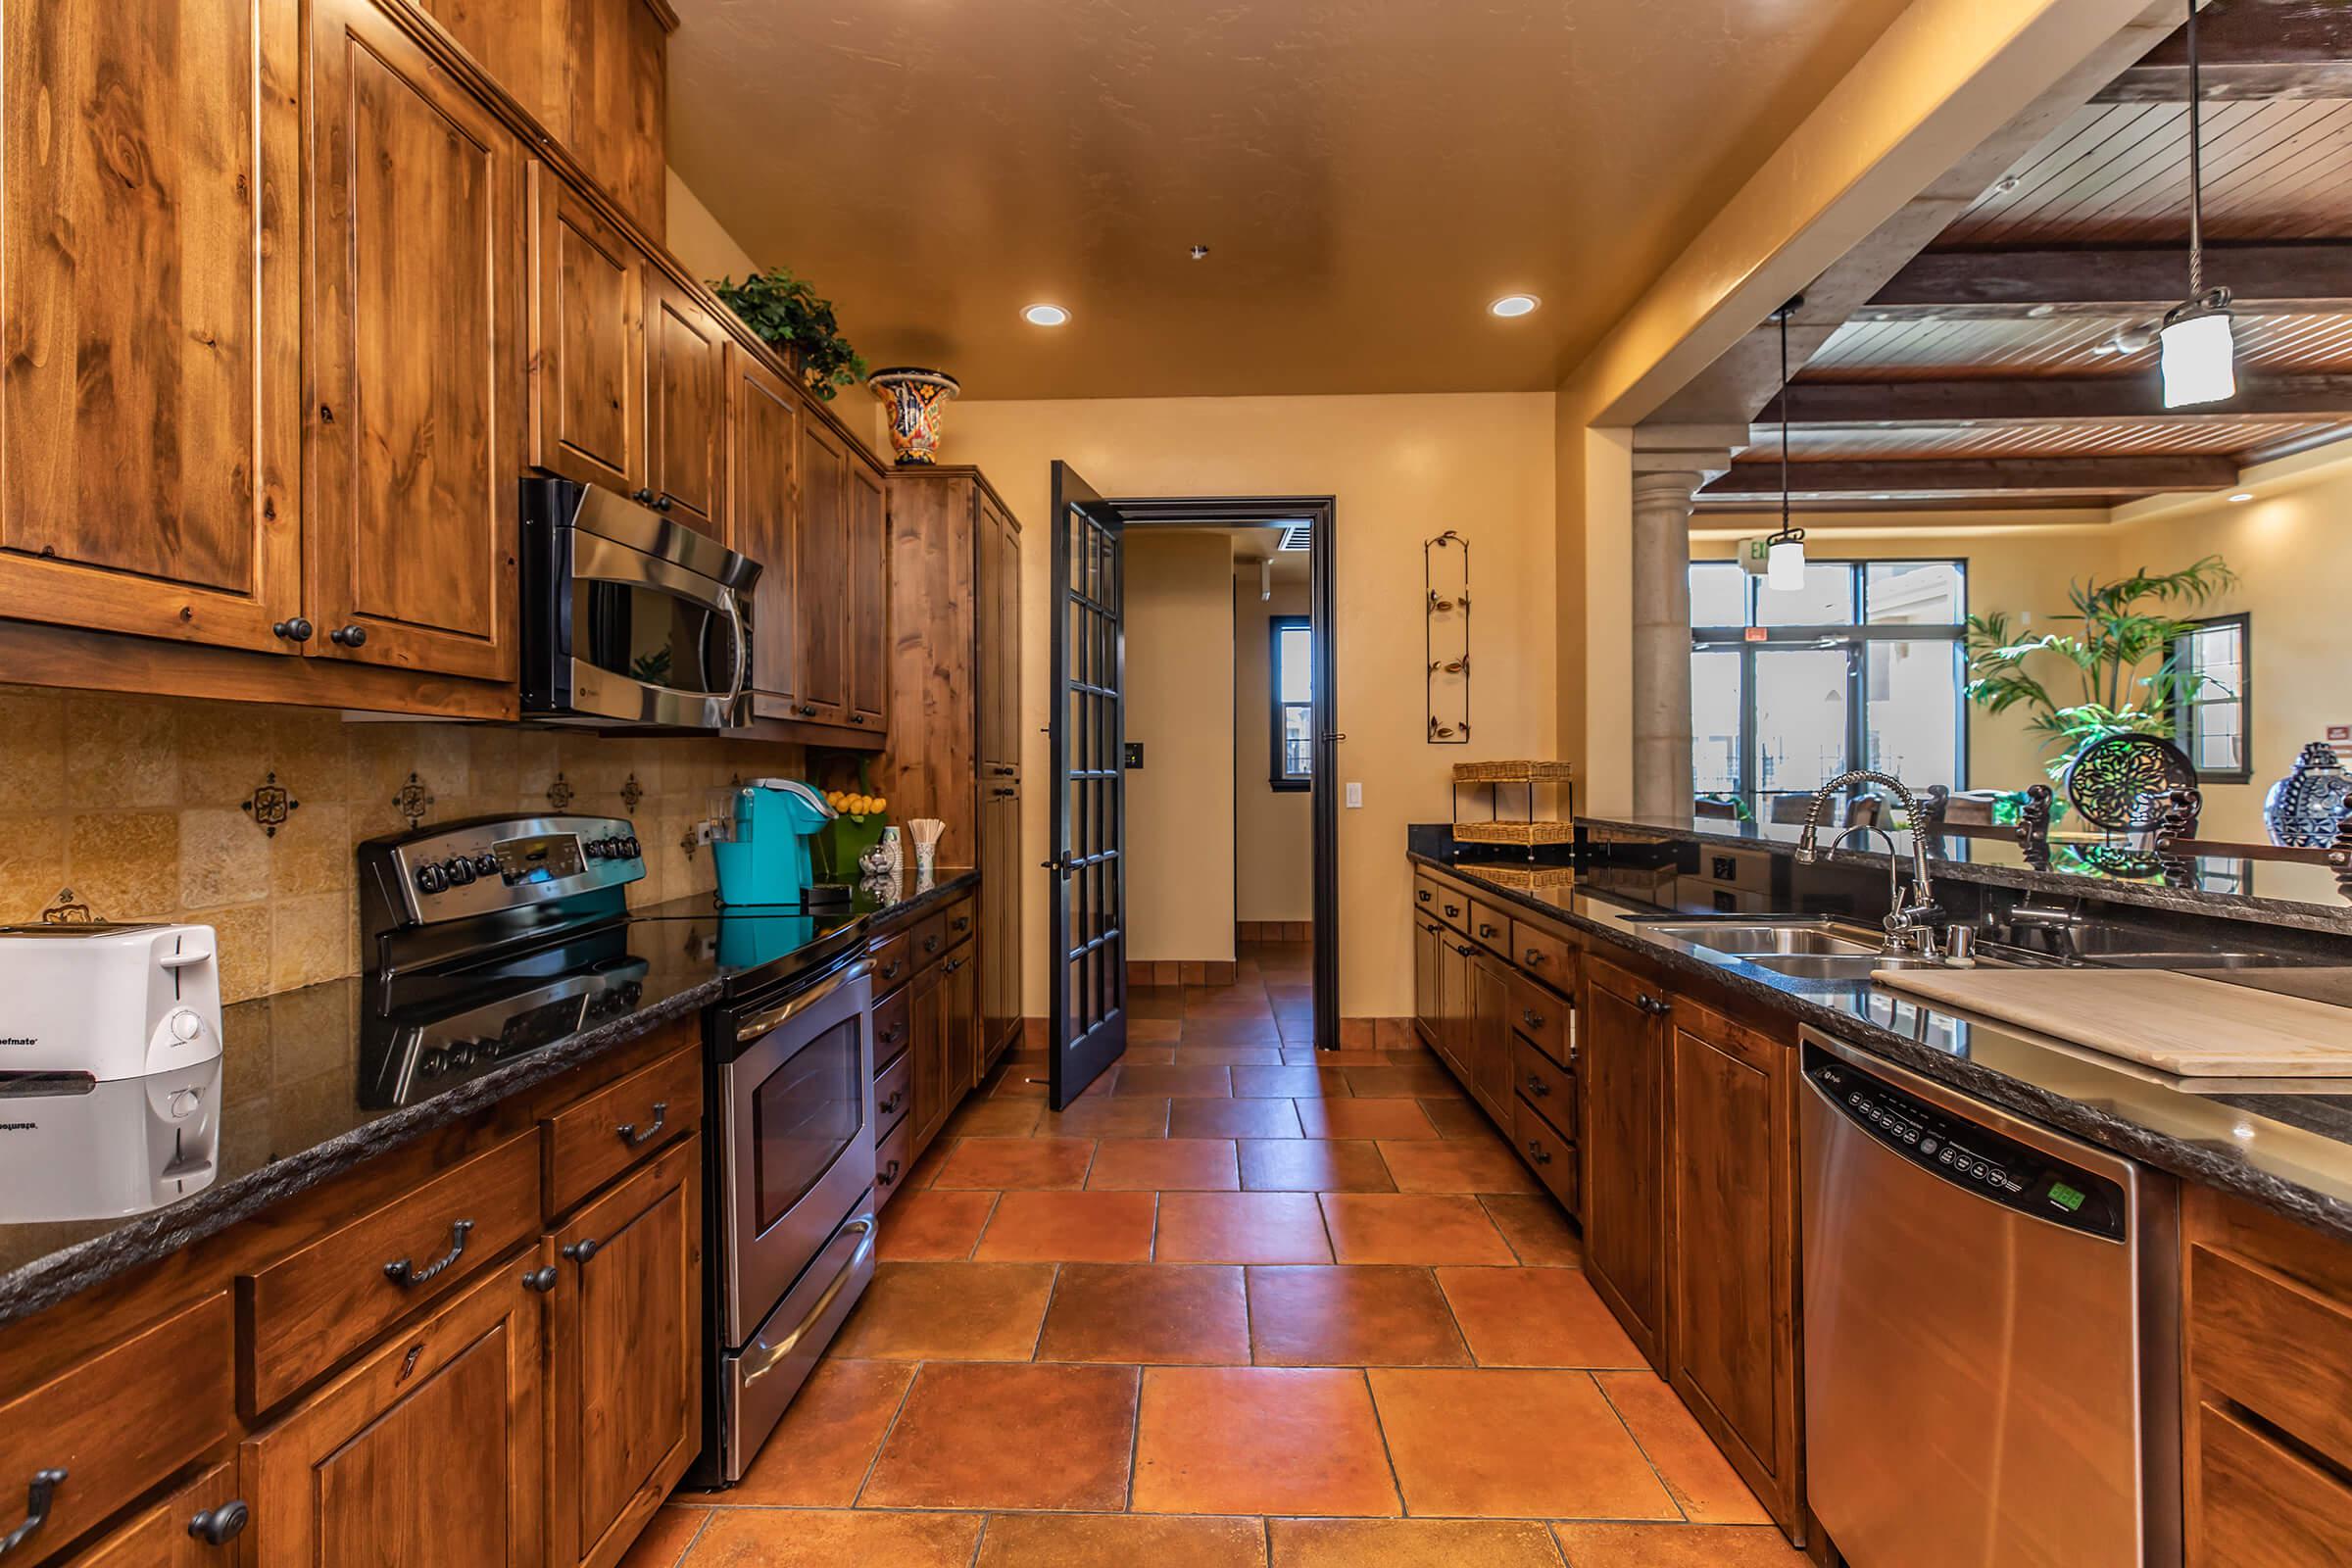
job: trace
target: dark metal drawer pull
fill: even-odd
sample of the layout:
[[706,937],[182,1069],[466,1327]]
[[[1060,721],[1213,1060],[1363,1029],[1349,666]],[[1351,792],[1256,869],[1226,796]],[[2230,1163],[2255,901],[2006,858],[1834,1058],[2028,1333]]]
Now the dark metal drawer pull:
[[534,1270],[526,1271],[521,1277],[521,1283],[525,1288],[541,1294],[550,1293],[555,1287],[560,1279],[555,1265],[549,1264]]
[[592,1238],[587,1238],[560,1249],[562,1255],[585,1266],[600,1250],[604,1244]]
[[901,1169],[901,1161],[895,1158],[889,1161],[885,1169],[877,1174],[876,1183],[878,1187],[888,1187],[895,1184]]
[[879,1037],[878,1045],[886,1047],[896,1044],[904,1033],[905,1027],[904,1021],[894,1024]]
[[1499,934],[1499,928],[1488,923],[1481,922],[1478,929],[1478,935],[1483,939],[1492,939]]
[[886,1115],[894,1114],[905,1102],[906,1090],[901,1088],[880,1103],[879,1114]]
[[461,1220],[452,1224],[452,1246],[445,1255],[427,1267],[416,1269],[407,1257],[383,1265],[385,1277],[404,1289],[412,1289],[428,1283],[456,1263],[465,1251],[467,1238],[475,1223],[470,1220]]
[[927,955],[934,954],[940,951],[943,941],[942,937],[936,932],[926,936],[924,943],[924,949]]
[[625,1145],[632,1148],[639,1147],[658,1137],[665,1129],[667,1102],[656,1102],[653,1106],[654,1116],[652,1122],[641,1131],[636,1123],[619,1124],[614,1130]]
[[1455,950],[1459,956],[1467,956],[1473,955],[1476,950],[1471,945],[1456,945]]
[[191,1518],[188,1527],[188,1536],[212,1545],[222,1545],[242,1533],[250,1519],[250,1508],[242,1499],[232,1499],[214,1508],[200,1511]]
[[1541,1029],[1544,1024],[1545,1020],[1544,1015],[1537,1013],[1531,1008],[1523,1008],[1523,1021],[1526,1026],[1532,1029]]
[[1530,1157],[1537,1165],[1548,1165],[1552,1160],[1552,1155],[1540,1140],[1531,1139],[1526,1142]]
[[1449,903],[1444,906],[1445,914],[1449,918],[1459,917],[1460,911],[1459,906]]
[[942,966],[943,973],[953,973],[960,969],[966,961],[962,956],[946,961]]
[[60,1468],[39,1470],[29,1485],[25,1519],[0,1541],[0,1556],[4,1556],[30,1537],[46,1523],[56,1492],[68,1479],[69,1471]]
[[1525,950],[1523,956],[1523,962],[1530,966],[1540,966],[1547,960],[1546,956],[1541,949],[1531,947]]
[[1539,1099],[1545,1097],[1551,1092],[1550,1085],[1537,1071],[1530,1071],[1527,1075],[1527,1087],[1530,1094]]
[[1432,901],[1432,895],[1428,890],[1424,889],[1416,891],[1416,896],[1419,902],[1426,904]]
[[895,957],[883,965],[880,971],[880,977],[886,981],[895,979],[903,966],[903,960]]

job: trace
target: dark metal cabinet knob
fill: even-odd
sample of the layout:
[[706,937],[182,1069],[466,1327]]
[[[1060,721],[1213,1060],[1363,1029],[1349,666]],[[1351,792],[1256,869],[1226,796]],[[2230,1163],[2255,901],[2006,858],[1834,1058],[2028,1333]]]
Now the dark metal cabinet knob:
[[1653,1016],[1664,1016],[1672,1011],[1673,1005],[1670,1000],[1650,996],[1642,993],[1637,1000],[1637,1004],[1642,1011]]
[[1476,950],[1472,946],[1464,944],[1455,946],[1455,950],[1459,956],[1468,956],[1473,955]]
[[630,499],[642,506],[654,506],[658,499],[656,492],[649,488],[641,488],[631,493]]
[[273,623],[272,631],[280,639],[299,644],[308,641],[316,630],[313,622],[301,615]]
[[216,1507],[198,1512],[191,1519],[188,1526],[188,1536],[212,1545],[223,1545],[243,1532],[250,1519],[250,1508],[242,1499],[232,1499]]
[[1523,962],[1531,967],[1538,967],[1546,961],[1546,956],[1542,950],[1532,947],[1524,951],[1523,957]]
[[554,1265],[550,1264],[522,1273],[521,1284],[527,1289],[542,1294],[552,1292],[559,1280],[558,1271]]
[[36,1471],[28,1486],[25,1515],[22,1522],[4,1537],[0,1537],[0,1557],[4,1557],[46,1525],[57,1491],[68,1481],[69,1472],[61,1467]]
[[1544,1098],[1551,1092],[1548,1084],[1539,1073],[1531,1071],[1527,1076],[1527,1088],[1529,1093],[1536,1098]]
[[368,634],[364,627],[355,623],[340,627],[328,633],[329,641],[339,646],[355,649],[364,646],[368,639]]
[[602,1248],[603,1244],[591,1237],[566,1246],[561,1250],[562,1255],[582,1265],[590,1261]]
[[903,1089],[895,1092],[880,1103],[879,1113],[885,1115],[894,1114],[904,1102],[906,1094]]
[[664,492],[655,503],[656,509],[663,513],[671,512],[674,502],[674,498]]
[[797,715],[805,718],[814,716],[818,710],[813,705],[806,704],[801,704],[796,706],[794,710]]

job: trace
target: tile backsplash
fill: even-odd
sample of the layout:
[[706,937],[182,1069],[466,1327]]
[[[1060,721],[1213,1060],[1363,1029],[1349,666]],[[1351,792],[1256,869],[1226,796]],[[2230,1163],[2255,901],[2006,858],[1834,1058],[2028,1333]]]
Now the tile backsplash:
[[[414,774],[425,824],[498,812],[549,809],[560,778],[574,812],[633,818],[647,854],[648,875],[630,889],[632,905],[710,891],[713,875],[708,848],[688,853],[682,842],[733,776],[799,775],[806,761],[799,747],[708,738],[636,739],[494,725],[353,720],[322,710],[0,686],[0,923],[31,921],[68,895],[101,920],[155,919],[208,923],[220,932],[223,987],[229,1001],[291,989],[359,972],[354,848],[363,840],[407,829],[399,798]],[[272,773],[296,805],[270,837],[245,807]]]

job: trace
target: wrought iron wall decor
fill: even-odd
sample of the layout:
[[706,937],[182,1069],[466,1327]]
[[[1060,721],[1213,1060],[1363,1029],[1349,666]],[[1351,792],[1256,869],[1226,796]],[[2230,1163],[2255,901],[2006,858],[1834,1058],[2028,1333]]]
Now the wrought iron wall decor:
[[559,772],[546,791],[546,797],[551,808],[559,812],[567,811],[575,798],[575,790],[563,772]]
[[435,803],[435,798],[416,772],[413,771],[392,799],[392,803],[409,823],[412,830],[418,826]]
[[1469,545],[1455,530],[1447,529],[1424,543],[1426,696],[1429,744],[1467,744],[1470,734],[1470,680],[1471,676]]
[[645,795],[644,786],[632,770],[620,788],[619,793],[627,814],[633,817]]
[[301,806],[283,786],[279,785],[274,770],[270,770],[264,782],[239,806],[265,833],[267,837],[273,838],[279,827],[285,824],[293,810]]
[[2171,791],[2194,789],[2200,780],[2186,753],[2162,737],[2134,732],[2109,735],[2083,748],[2068,770],[2066,784],[2069,800],[2087,822],[2110,832],[2152,830]]

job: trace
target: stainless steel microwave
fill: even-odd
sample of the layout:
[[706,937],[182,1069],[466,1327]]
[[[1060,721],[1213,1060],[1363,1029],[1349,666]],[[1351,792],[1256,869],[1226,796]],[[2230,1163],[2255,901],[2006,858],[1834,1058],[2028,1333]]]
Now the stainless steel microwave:
[[525,717],[607,726],[641,725],[716,729],[746,724],[750,713],[752,592],[761,565],[649,507],[613,492],[562,479],[533,477],[522,481],[521,709]]

